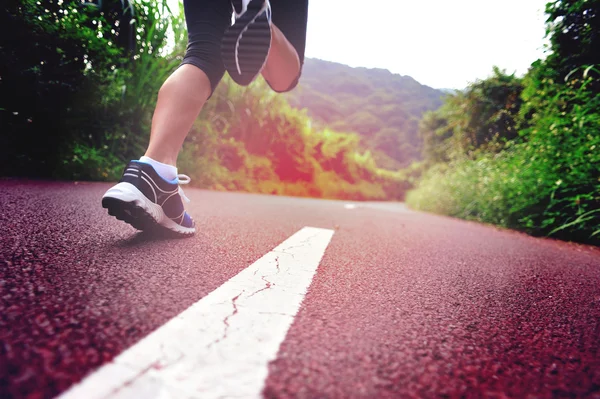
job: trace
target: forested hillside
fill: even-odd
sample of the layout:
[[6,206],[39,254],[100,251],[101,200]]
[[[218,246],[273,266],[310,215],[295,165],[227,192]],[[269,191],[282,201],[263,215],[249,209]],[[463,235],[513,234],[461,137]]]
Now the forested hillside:
[[306,59],[301,81],[297,89],[285,95],[292,106],[306,109],[313,122],[339,131],[359,133],[363,140],[364,144],[374,151],[375,158],[380,165],[392,168],[408,166],[412,162],[421,158],[422,141],[418,134],[418,124],[424,112],[436,109],[441,105],[444,92],[422,85],[409,76],[401,76],[382,69],[352,68],[342,64],[315,59]]

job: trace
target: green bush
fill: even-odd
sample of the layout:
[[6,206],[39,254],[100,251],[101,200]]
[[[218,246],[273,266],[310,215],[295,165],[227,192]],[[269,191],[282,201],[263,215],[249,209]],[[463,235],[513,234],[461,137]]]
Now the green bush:
[[18,175],[62,178],[103,179],[115,176],[112,171],[126,160],[141,155],[145,149],[150,129],[150,122],[158,88],[179,62],[178,58],[165,52],[169,32],[175,32],[176,44],[182,41],[183,13],[171,13],[165,1],[135,0],[130,10],[119,0],[106,0],[96,3],[83,3],[78,0],[53,0],[43,1],[27,0],[17,3],[10,1],[0,23],[11,35],[0,38],[0,125],[5,141],[0,152],[0,170],[3,175]]
[[483,153],[474,160],[463,159],[446,164],[438,164],[427,171],[416,189],[408,194],[407,203],[414,208],[523,230],[538,235],[545,235],[571,240],[595,243],[600,243],[600,113],[600,96],[589,90],[589,86],[599,78],[591,76],[594,69],[589,67],[570,74],[570,79],[554,96],[545,99],[546,106],[532,116],[532,126],[522,131],[525,140],[519,143],[511,142],[505,150],[497,154]]
[[402,173],[379,168],[370,152],[362,149],[360,136],[353,133],[345,133],[314,127],[305,112],[290,107],[285,98],[270,91],[264,82],[260,80],[245,88],[236,85],[226,76],[206,105],[187,138],[178,162],[179,167],[191,176],[194,185],[205,188],[298,196],[362,200],[402,199],[408,186]]

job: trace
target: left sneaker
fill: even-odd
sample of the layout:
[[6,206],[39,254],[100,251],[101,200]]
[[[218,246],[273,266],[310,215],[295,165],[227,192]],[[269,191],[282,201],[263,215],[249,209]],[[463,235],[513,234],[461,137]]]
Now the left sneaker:
[[233,0],[233,6],[236,14],[235,23],[227,29],[221,43],[221,54],[224,66],[234,81],[243,86],[249,85],[261,71],[267,59],[271,43],[271,10],[269,0]]
[[190,178],[185,175],[180,175],[172,181],[168,181],[162,178],[150,164],[134,160],[128,163],[119,183],[109,189],[102,198],[102,206],[107,209],[110,215],[131,225],[138,230],[159,232],[170,231],[184,236],[195,234],[195,222],[185,210],[183,200],[190,202],[179,185],[190,183]]

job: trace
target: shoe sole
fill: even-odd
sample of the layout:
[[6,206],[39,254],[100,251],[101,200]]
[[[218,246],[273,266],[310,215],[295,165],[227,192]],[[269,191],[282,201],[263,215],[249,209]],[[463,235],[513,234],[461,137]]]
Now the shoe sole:
[[134,185],[125,182],[121,182],[107,191],[102,198],[102,207],[108,210],[109,215],[113,216],[119,220],[126,222],[135,228],[142,231],[168,231],[178,234],[176,235],[190,236],[195,233],[195,228],[190,228],[179,225],[168,217],[164,212],[161,207],[151,201],[140,191]]
[[221,43],[221,53],[224,66],[233,80],[237,83],[243,86],[249,85],[256,77],[260,72],[266,62],[271,43],[271,28],[267,17],[266,2],[262,5],[257,1],[251,1],[246,11],[225,33]]

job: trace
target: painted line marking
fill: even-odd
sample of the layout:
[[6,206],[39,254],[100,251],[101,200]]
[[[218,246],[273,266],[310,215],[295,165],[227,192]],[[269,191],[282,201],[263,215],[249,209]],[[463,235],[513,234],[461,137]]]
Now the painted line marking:
[[260,398],[268,372],[268,364],[275,358],[300,306],[334,232],[328,229],[304,227],[254,263],[128,349],[59,396],[60,399],[133,398]]

